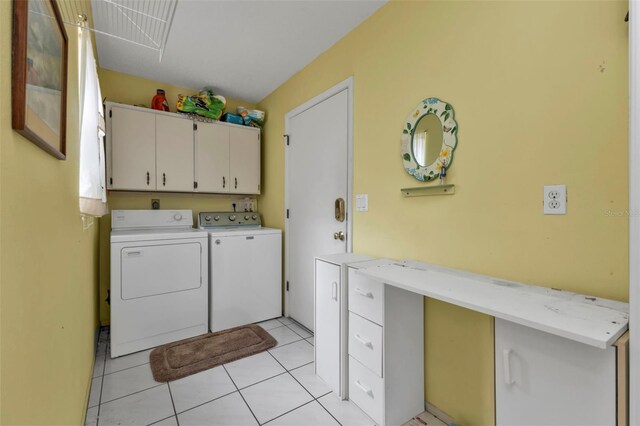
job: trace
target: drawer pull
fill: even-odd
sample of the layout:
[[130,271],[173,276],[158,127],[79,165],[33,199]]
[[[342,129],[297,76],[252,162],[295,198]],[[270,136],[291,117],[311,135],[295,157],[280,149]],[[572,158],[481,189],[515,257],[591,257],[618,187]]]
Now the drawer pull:
[[369,340],[367,340],[362,337],[357,333],[354,336],[355,339],[359,342],[365,346],[370,348],[373,349],[373,346],[371,341]]
[[371,298],[373,298],[373,294],[370,292],[365,292],[360,289],[361,288],[357,288],[353,291],[358,294],[364,297]]
[[509,349],[504,349],[503,352],[503,363],[504,383],[507,385],[512,385],[514,382],[511,375],[510,360],[510,356],[513,350]]
[[336,301],[338,300],[338,285],[336,281],[332,282],[332,299]]
[[366,394],[372,397],[373,397],[373,394],[372,389],[367,387],[362,384],[361,384],[359,380],[355,380],[354,384],[361,390]]

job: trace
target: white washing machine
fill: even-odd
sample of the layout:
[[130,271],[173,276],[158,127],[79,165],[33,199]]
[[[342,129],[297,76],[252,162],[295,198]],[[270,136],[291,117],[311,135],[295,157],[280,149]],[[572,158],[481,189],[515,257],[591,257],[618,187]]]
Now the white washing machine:
[[113,210],[112,215],[111,252],[111,290],[110,294],[111,312],[111,358],[116,357],[171,342],[207,333],[208,329],[208,232],[193,228],[193,214],[191,210]]
[[262,321],[281,316],[282,312],[282,280],[281,261],[282,239],[281,230],[262,227],[259,213],[201,212],[198,217],[199,228],[207,230],[209,234],[209,327],[212,332],[246,324]]

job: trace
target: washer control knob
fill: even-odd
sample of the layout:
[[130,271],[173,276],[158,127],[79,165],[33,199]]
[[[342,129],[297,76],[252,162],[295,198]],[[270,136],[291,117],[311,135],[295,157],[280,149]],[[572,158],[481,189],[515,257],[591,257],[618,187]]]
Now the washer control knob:
[[175,213],[173,217],[175,221],[180,221],[184,218],[183,217],[180,213],[176,213],[176,215]]
[[205,217],[205,221],[211,221],[212,217],[210,215],[206,215]]
[[229,218],[230,221],[235,221],[236,219],[236,215],[230,215]]
[[245,215],[244,218],[245,220],[249,220],[250,218],[250,216],[249,215]]
[[258,215],[255,215],[255,213],[252,217],[253,220],[257,220],[258,219]]
[[220,216],[218,215],[217,214],[214,218],[214,221],[218,221],[220,220]]

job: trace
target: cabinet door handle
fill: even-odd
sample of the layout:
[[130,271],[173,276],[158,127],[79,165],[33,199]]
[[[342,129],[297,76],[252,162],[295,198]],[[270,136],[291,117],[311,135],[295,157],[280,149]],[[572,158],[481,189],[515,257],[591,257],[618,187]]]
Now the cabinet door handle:
[[235,179],[235,189],[237,189],[238,184],[237,177],[233,179]]
[[373,298],[373,294],[370,292],[365,292],[360,289],[361,288],[357,288],[353,291],[358,294],[364,297],[371,298]]
[[163,173],[163,186],[167,185],[166,184],[166,175],[167,174]]
[[222,187],[225,188],[226,186],[226,179],[223,175],[222,180],[223,184]]
[[503,352],[503,365],[504,383],[507,385],[512,385],[514,382],[511,375],[510,360],[510,356],[513,350],[509,349],[504,349]]
[[370,348],[373,349],[373,346],[371,341],[366,339],[362,337],[357,333],[354,336],[355,339],[359,342],[365,346]]
[[150,174],[147,170],[146,177],[146,182],[147,186],[149,185],[150,181]]
[[359,380],[355,380],[354,384],[359,388],[366,394],[371,395],[369,396],[373,397],[373,393],[371,388],[367,387],[362,384],[361,384]]
[[338,292],[337,290],[338,286],[336,281],[332,282],[332,299],[337,301],[338,299]]

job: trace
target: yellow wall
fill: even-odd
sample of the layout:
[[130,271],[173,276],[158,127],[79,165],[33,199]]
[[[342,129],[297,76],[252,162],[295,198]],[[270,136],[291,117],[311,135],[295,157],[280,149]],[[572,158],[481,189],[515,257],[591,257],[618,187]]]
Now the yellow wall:
[[[267,226],[283,227],[284,189],[284,114],[353,74],[354,80],[354,193],[369,193],[369,212],[354,213],[354,251],[377,256],[415,259],[532,284],[549,286],[621,300],[628,299],[627,246],[627,66],[627,25],[623,20],[628,7],[626,1],[586,2],[392,1],[258,104],[269,113],[264,139],[264,189],[260,204]],[[490,317],[431,300],[425,300],[426,399],[454,417],[461,424],[485,425],[494,423],[493,368],[493,325]],[[400,135],[406,117],[418,102],[433,95],[452,104],[460,127],[459,144],[447,182],[456,184],[455,196],[401,198],[400,188],[421,185],[404,172],[400,155]],[[567,216],[542,215],[542,185],[567,183],[569,200]]]
[[98,222],[84,231],[78,208],[78,154],[77,33],[74,28],[67,27],[69,42],[69,70],[68,85],[67,158],[65,162],[54,158],[11,129],[11,56],[12,2],[0,1],[0,91],[3,95],[0,99],[0,294],[0,360],[0,424],[58,425],[81,424],[85,414],[94,356],[94,340],[97,323]]
[[[109,209],[151,209],[151,199],[160,199],[161,209],[192,209],[194,213],[207,210],[231,211],[231,203],[244,197],[235,195],[191,194],[126,192],[110,191],[108,195]],[[197,90],[179,87],[105,69],[99,69],[99,76],[103,97],[110,101],[128,104],[144,104],[149,106],[157,88],[164,88],[172,111],[175,111],[175,103],[178,94],[193,95]],[[100,320],[103,325],[109,324],[110,318],[110,308],[106,302],[107,292],[110,287],[110,264],[109,239],[111,224],[111,216],[107,215],[100,222]],[[235,112],[237,106],[244,106],[248,108],[255,108],[255,104],[228,98],[226,111]]]

